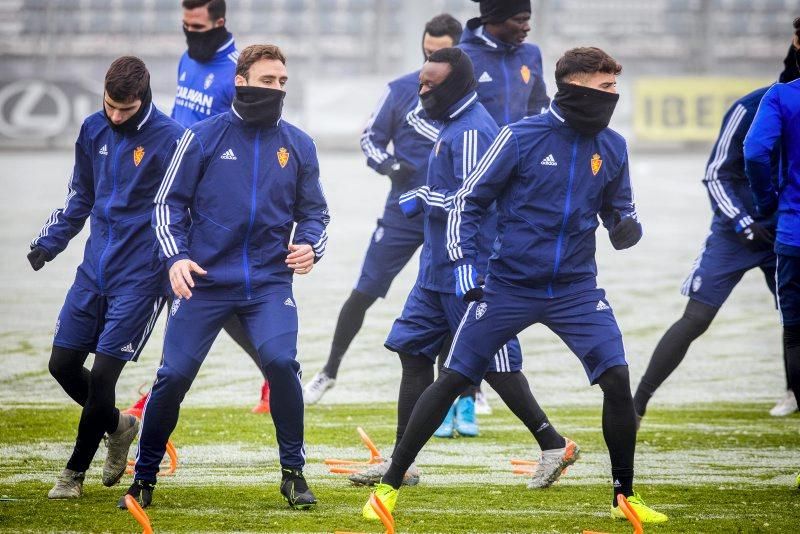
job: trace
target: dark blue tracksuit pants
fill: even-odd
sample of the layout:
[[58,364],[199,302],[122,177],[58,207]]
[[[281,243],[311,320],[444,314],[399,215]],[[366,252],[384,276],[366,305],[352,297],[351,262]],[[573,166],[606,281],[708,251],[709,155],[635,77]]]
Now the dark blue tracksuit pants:
[[163,359],[144,411],[135,468],[135,478],[155,483],[160,463],[165,453],[167,441],[178,421],[180,406],[212,344],[227,320],[233,315],[237,315],[259,354],[260,364],[270,382],[271,392],[271,414],[275,424],[281,467],[302,469],[305,463],[304,430],[304,412],[299,364],[296,360],[296,350],[298,326],[297,311],[291,288],[287,285],[279,287],[265,295],[249,300],[202,300],[196,296],[188,300],[175,300],[171,307],[164,340]]

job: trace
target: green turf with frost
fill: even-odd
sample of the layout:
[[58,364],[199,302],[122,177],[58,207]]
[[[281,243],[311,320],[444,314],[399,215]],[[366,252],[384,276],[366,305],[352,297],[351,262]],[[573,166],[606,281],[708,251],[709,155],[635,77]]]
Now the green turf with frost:
[[[360,508],[367,498],[368,490],[351,486],[343,477],[328,474],[321,460],[333,456],[362,460],[367,457],[354,428],[362,425],[385,453],[393,440],[395,415],[391,404],[318,406],[307,409],[308,479],[321,503],[315,511],[301,512],[289,510],[279,496],[274,430],[269,417],[252,415],[240,408],[184,409],[174,437],[181,463],[177,476],[160,480],[149,513],[156,532],[382,532],[378,525],[360,519]],[[800,467],[800,416],[779,419],[766,416],[768,405],[716,404],[689,408],[652,408],[643,425],[637,451],[637,488],[649,504],[670,516],[669,524],[645,527],[647,532],[800,532],[800,491],[794,487],[794,476]],[[583,457],[554,488],[537,492],[525,489],[525,478],[512,475],[509,458],[532,458],[536,451],[527,432],[506,409],[496,409],[494,415],[482,417],[480,438],[432,441],[420,457],[423,479],[419,487],[402,489],[396,514],[397,532],[581,532],[585,529],[613,533],[631,532],[627,524],[607,518],[610,501],[607,453],[600,430],[600,407],[552,409],[550,418],[561,432],[580,443]],[[70,452],[79,410],[60,406],[27,407],[11,405],[0,412],[0,532],[137,532],[137,526],[130,515],[113,507],[131,478],[114,488],[103,488],[98,477],[104,452],[102,445],[84,486],[84,497],[76,501],[47,501],[46,494]]]

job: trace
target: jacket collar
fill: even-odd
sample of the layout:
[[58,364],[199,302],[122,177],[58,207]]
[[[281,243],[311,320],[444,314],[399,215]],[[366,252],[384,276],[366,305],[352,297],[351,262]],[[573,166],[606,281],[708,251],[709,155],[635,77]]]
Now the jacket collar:
[[473,18],[468,21],[462,35],[461,42],[466,44],[467,42],[498,51],[512,51],[519,47],[505,42],[496,38],[485,30],[485,26],[481,23],[479,18]]
[[448,111],[448,122],[456,119],[474,105],[478,98],[477,93],[473,90],[453,105]]

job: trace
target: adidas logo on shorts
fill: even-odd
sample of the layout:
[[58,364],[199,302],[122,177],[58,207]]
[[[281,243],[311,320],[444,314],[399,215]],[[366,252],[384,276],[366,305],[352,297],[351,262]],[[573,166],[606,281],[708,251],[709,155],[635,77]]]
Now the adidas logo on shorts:
[[237,160],[237,158],[232,150],[230,148],[220,156],[220,159],[227,160]]
[[134,347],[133,347],[132,343],[128,343],[128,344],[121,348],[120,351],[123,352],[130,353],[134,353],[135,351]]
[[287,306],[295,308],[297,307],[291,298],[287,298],[284,302],[284,305]]
[[602,311],[610,309],[610,307],[605,303],[603,301],[599,301],[596,306],[596,311]]
[[557,166],[557,162],[552,154],[550,154],[541,161],[541,165],[550,166]]

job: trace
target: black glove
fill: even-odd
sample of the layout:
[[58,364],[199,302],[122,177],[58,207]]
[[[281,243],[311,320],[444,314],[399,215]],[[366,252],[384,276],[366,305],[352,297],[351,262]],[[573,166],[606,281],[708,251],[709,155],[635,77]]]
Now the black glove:
[[43,247],[35,247],[27,254],[27,258],[32,267],[34,271],[38,271],[43,267],[46,262],[52,259],[47,251]]
[[771,247],[774,242],[775,237],[772,231],[763,225],[754,221],[736,234],[738,239],[746,246],[751,249],[759,250]]
[[614,224],[609,233],[610,240],[613,247],[617,250],[621,250],[629,248],[635,245],[642,238],[642,229],[641,225],[634,217],[628,216],[623,218],[619,211],[614,211]]
[[484,291],[482,286],[478,286],[467,291],[467,292],[463,297],[464,302],[467,303],[475,301],[479,301],[483,300],[484,295]]
[[405,162],[397,160],[387,160],[379,167],[379,172],[389,177],[395,187],[401,188],[407,184],[409,178],[413,175],[416,170],[413,166]]

